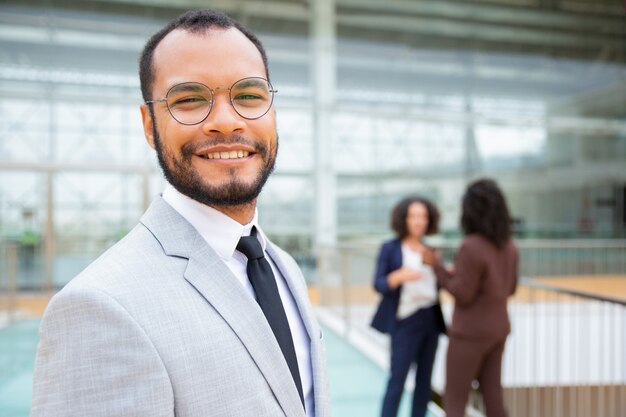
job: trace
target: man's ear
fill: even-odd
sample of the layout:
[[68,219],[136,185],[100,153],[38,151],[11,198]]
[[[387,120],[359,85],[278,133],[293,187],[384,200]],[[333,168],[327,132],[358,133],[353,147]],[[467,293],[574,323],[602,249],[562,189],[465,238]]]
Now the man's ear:
[[140,110],[142,118],[142,121],[144,132],[145,137],[149,145],[154,149],[156,149],[154,138],[153,131],[154,122],[150,111],[147,104],[140,104]]

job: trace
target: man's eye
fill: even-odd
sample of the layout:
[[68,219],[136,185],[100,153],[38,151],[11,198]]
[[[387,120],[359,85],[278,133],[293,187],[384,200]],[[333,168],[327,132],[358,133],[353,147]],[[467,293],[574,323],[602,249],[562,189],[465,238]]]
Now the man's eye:
[[185,103],[202,102],[206,101],[206,99],[202,97],[198,96],[195,96],[191,97],[187,97],[176,100],[177,103]]
[[177,99],[172,102],[171,106],[195,105],[203,104],[207,102],[207,99],[201,96],[188,96],[190,97],[185,97]]
[[258,95],[254,94],[248,94],[250,93],[246,94],[240,94],[238,95],[233,99],[238,100],[255,100],[262,99],[262,97]]

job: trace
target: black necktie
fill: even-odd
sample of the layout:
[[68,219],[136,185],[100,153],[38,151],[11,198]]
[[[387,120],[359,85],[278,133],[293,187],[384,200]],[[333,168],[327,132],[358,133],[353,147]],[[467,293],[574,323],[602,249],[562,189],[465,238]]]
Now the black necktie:
[[303,405],[304,401],[296,354],[289,325],[278,290],[277,284],[270,265],[264,256],[264,252],[256,236],[256,229],[252,229],[253,236],[242,236],[236,248],[248,258],[247,267],[247,274],[257,297],[257,301],[261,308],[274,334],[284,356],[294,381]]

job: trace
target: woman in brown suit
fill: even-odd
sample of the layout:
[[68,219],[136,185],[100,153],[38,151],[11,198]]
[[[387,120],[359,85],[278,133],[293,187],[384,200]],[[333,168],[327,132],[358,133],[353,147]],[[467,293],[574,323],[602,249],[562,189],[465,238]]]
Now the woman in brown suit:
[[504,407],[501,382],[501,362],[506,339],[510,331],[510,324],[507,311],[507,298],[515,292],[518,272],[518,251],[511,239],[511,219],[504,197],[494,180],[483,179],[470,184],[463,198],[461,223],[465,236],[455,259],[454,269],[450,271],[441,265],[435,255],[424,260],[433,264],[439,285],[448,290],[455,298],[455,307],[451,326],[448,331],[449,341],[446,363],[446,385],[444,397],[444,406],[448,417],[463,417],[472,381],[478,380],[483,395],[487,417],[503,417],[507,415]]

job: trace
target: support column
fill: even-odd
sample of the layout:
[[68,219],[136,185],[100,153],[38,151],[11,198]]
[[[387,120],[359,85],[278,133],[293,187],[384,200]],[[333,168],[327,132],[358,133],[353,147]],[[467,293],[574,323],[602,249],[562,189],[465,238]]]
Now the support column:
[[[55,168],[46,170],[46,215],[43,245],[44,273],[43,290],[51,294],[54,289],[54,271],[55,249],[55,228],[54,181],[56,173]],[[50,119],[49,130],[49,142],[48,155],[49,161],[57,162],[56,152],[58,136],[57,125],[57,103],[54,97],[54,84],[50,82],[46,85],[46,93],[49,105],[49,115]]]
[[55,244],[54,221],[54,171],[49,169],[46,173],[46,187],[47,191],[46,198],[46,217],[44,241],[44,290],[47,292],[52,293],[54,286],[54,260]]
[[332,114],[335,102],[336,80],[336,25],[335,0],[311,0],[311,32],[312,58],[311,67],[313,78],[314,118],[314,126],[313,139],[314,143],[315,213],[315,224],[314,243],[315,251],[321,256],[320,249],[334,246],[337,239],[337,215],[335,171],[333,165],[332,140]]
[[465,182],[468,183],[472,181],[478,173],[482,171],[482,166],[480,153],[475,138],[475,127],[476,127],[472,104],[471,103],[471,96],[466,96],[465,111],[466,121],[465,119],[464,150],[464,172]]

